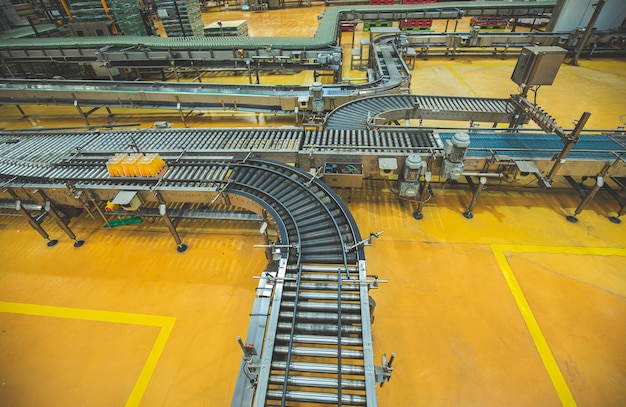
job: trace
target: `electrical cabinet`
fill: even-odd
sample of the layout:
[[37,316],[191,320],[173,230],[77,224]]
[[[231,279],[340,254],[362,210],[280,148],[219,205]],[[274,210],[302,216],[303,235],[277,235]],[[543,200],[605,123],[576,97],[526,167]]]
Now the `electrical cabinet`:
[[356,188],[362,187],[363,175],[363,167],[361,163],[325,163],[324,168],[324,181],[328,186],[333,187]]
[[566,50],[557,46],[532,46],[530,47],[524,47],[521,52],[511,78],[515,83],[521,86],[527,86],[550,85],[552,84],[564,59],[566,54]]

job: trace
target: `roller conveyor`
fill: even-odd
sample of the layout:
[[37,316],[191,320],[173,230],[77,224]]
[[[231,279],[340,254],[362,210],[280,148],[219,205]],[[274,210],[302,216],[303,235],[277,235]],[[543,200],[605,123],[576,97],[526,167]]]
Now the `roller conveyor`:
[[[3,202],[24,202],[24,211],[45,211],[47,202],[56,211],[60,206],[91,207],[85,201],[106,202],[121,192],[136,192],[148,216],[161,216],[166,223],[179,214],[171,205],[188,203],[209,206],[214,202],[242,207],[256,213],[276,230],[276,237],[266,236],[272,262],[262,275],[246,341],[259,354],[243,360],[232,406],[282,405],[296,401],[304,405],[335,404],[375,406],[377,373],[373,360],[371,324],[373,304],[368,291],[376,284],[368,278],[359,231],[347,208],[333,191],[319,180],[320,163],[338,159],[363,163],[363,176],[380,176],[379,158],[403,158],[412,153],[434,158],[442,156],[443,143],[452,137],[451,133],[403,128],[382,130],[305,130],[301,128],[256,129],[160,129],[41,133],[43,132],[0,132],[0,180]],[[466,168],[484,170],[495,160],[501,165],[507,160],[528,159],[548,162],[564,145],[556,135],[525,133],[499,133],[495,131],[470,132],[471,144],[466,159]],[[595,176],[603,166],[626,152],[623,135],[583,135],[573,148],[568,159],[574,166],[563,165],[563,175],[584,170]],[[158,177],[111,177],[104,163],[116,153],[138,151],[160,154],[170,167]],[[299,169],[266,158],[299,164]],[[609,176],[624,176],[624,165]],[[440,164],[433,160],[433,171]]]
[[388,95],[359,99],[345,104],[332,111],[328,116],[325,123],[325,129],[343,129],[347,128],[360,129],[376,128],[376,124],[390,123],[396,121],[414,119],[453,120],[477,122],[505,123],[509,121],[511,113],[507,110],[507,99],[464,97],[424,96],[418,95]]

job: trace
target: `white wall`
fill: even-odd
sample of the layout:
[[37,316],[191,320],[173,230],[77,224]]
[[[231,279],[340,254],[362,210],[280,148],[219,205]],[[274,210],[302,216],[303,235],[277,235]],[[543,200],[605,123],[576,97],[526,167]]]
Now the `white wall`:
[[[593,4],[597,4],[598,0],[565,0],[562,12],[558,18],[552,31],[557,32],[568,32],[577,27],[586,27],[593,13],[594,9]],[[626,17],[626,0],[607,0],[603,7],[600,15],[594,27],[599,30],[608,30],[616,28],[620,26]]]

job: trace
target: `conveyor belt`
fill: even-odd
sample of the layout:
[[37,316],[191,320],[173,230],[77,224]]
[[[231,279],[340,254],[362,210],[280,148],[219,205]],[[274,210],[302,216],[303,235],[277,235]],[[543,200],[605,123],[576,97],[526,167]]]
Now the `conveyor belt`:
[[[352,150],[356,157],[405,156],[416,149],[430,156],[441,151],[441,140],[452,136],[448,133],[397,131],[345,130],[304,131],[296,128],[278,129],[173,129],[159,130],[39,133],[0,132],[0,183],[4,200],[23,200],[42,209],[48,199],[56,205],[79,205],[81,193],[101,201],[112,199],[119,191],[133,191],[161,205],[192,202],[207,205],[221,197],[221,201],[253,210],[276,226],[277,240],[271,243],[274,258],[259,288],[246,340],[260,355],[254,363],[243,360],[232,406],[272,406],[294,404],[301,406],[336,405],[376,405],[376,379],[373,358],[369,288],[360,232],[346,206],[333,191],[315,176],[296,167],[247,155],[264,153],[289,162],[296,162],[295,155],[300,152],[308,162],[316,153],[336,158],[337,153]],[[514,157],[530,157],[546,161],[564,145],[554,135],[472,132],[468,161],[482,162],[500,153]],[[136,150],[161,153],[169,168],[161,178],[110,177],[104,163],[115,153]],[[626,152],[623,136],[583,135],[568,158],[584,165],[590,160],[601,167]],[[623,176],[623,169],[616,169],[614,176]],[[257,379],[250,383],[251,373]]]
[[[273,282],[272,307],[266,311],[267,331],[246,340],[260,350],[264,361],[258,373],[258,380],[254,389],[245,390],[246,376],[242,371],[240,392],[252,392],[258,405],[283,405],[288,401],[298,401],[303,406],[321,403],[352,405],[376,405],[376,401],[368,290],[362,246],[355,244],[361,240],[357,226],[345,205],[333,191],[308,173],[282,163],[254,158],[209,157],[193,154],[200,145],[228,145],[234,138],[220,142],[218,137],[207,137],[209,132],[136,132],[135,142],[169,155],[176,143],[183,143],[179,150],[189,149],[190,156],[168,160],[169,170],[160,179],[110,177],[106,169],[107,149],[126,146],[128,133],[114,132],[106,137],[96,133],[40,136],[0,136],[0,179],[4,188],[35,188],[46,191],[71,185],[74,189],[90,191],[105,189],[120,191],[147,191],[182,201],[194,191],[219,191],[227,202],[231,193],[255,202],[273,217],[279,236],[276,246],[283,260],[279,280]],[[277,130],[262,133],[266,148],[280,150],[293,133]],[[250,137],[247,145],[261,140]],[[175,189],[179,195],[165,195]],[[222,136],[234,134],[223,130]],[[254,318],[251,324],[257,327],[258,323]]]
[[[471,158],[486,158],[496,154],[505,155],[516,159],[539,160],[548,160],[563,149],[563,144],[557,136],[548,134],[534,133],[525,133],[521,134],[511,133],[474,132],[470,134],[471,143],[467,156]],[[626,152],[626,147],[616,141],[616,136],[594,135],[583,134],[568,155],[568,160],[612,160],[616,158],[616,154]],[[438,133],[443,141],[451,138],[454,133]]]
[[439,4],[408,4],[377,6],[356,6],[334,7],[327,9],[315,35],[311,37],[194,37],[174,38],[123,36],[58,38],[39,38],[12,40],[0,46],[0,57],[11,57],[25,50],[54,50],[61,59],[70,55],[63,55],[62,49],[80,49],[85,57],[93,56],[100,48],[108,46],[133,47],[142,43],[142,48],[149,49],[175,50],[184,49],[265,49],[269,43],[276,49],[317,49],[335,45],[339,34],[339,19],[369,21],[426,18],[455,18],[465,15],[496,15],[522,17],[531,17],[550,12],[557,2],[550,0],[534,2],[522,1],[515,2],[499,1],[486,4],[478,4],[470,2],[459,2],[447,3],[443,6]]
[[352,405],[376,405],[375,384],[371,343],[369,304],[367,289],[366,279],[362,249],[349,250],[360,238],[358,230],[346,207],[330,189],[298,169],[266,161],[251,160],[235,165],[227,191],[249,194],[275,211],[285,225],[287,236],[281,237],[280,245],[290,245],[287,267],[279,271],[267,326],[261,358],[262,362],[255,389],[248,386],[246,372],[240,373],[233,405],[243,405],[253,391],[256,406],[284,405],[288,402],[298,402],[303,406],[322,403]]
[[360,153],[364,155],[380,153],[409,154],[422,152],[426,153],[443,148],[440,138],[431,131],[406,131],[402,130],[392,131],[352,130],[326,130],[306,133],[302,147],[305,152],[313,149],[318,152],[327,152]]
[[507,99],[464,97],[455,97],[408,95],[389,95],[387,96],[375,96],[356,100],[342,105],[329,114],[323,126],[327,129],[367,129],[379,124],[408,119],[458,120],[465,121],[488,122],[496,123],[509,121],[510,112],[507,111]]

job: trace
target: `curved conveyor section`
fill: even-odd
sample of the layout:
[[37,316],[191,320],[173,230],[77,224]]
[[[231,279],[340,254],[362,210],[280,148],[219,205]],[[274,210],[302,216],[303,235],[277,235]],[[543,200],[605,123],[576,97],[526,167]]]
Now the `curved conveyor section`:
[[507,99],[489,98],[432,96],[408,95],[386,95],[384,96],[374,96],[351,101],[335,109],[328,115],[324,124],[324,129],[367,129],[395,121],[413,119],[452,120],[500,123],[509,121],[511,113],[507,111]]
[[[225,202],[242,203],[233,195],[255,203],[272,217],[278,229],[279,239],[272,245],[276,256],[268,268],[275,267],[276,274],[263,273],[263,292],[268,291],[272,301],[265,301],[266,307],[252,313],[251,320],[254,334],[245,339],[259,352],[260,364],[255,385],[250,386],[248,369],[243,362],[232,405],[249,405],[253,397],[256,405],[283,405],[294,402],[301,406],[325,404],[342,405],[376,405],[376,388],[374,372],[367,275],[359,230],[347,207],[335,193],[317,178],[297,168],[278,162],[256,158],[209,157],[194,149],[195,143],[207,143],[206,137],[188,138],[189,132],[148,132],[152,137],[138,137],[136,141],[168,156],[172,151],[165,136],[176,139],[172,142],[189,151],[189,155],[166,159],[169,168],[161,178],[110,177],[105,164],[108,158],[127,145],[127,135],[113,132],[106,138],[97,133],[53,134],[41,137],[15,134],[0,136],[0,183],[16,200],[18,194],[26,194],[43,206],[48,199],[65,204],[80,191],[106,201],[121,191],[137,191],[144,199],[160,197],[159,203],[185,202],[192,197],[204,197],[204,204],[209,204],[211,196],[221,195]],[[285,132],[270,131],[265,135],[277,139],[276,146],[288,141]]]

